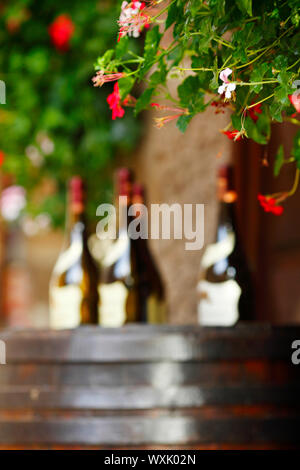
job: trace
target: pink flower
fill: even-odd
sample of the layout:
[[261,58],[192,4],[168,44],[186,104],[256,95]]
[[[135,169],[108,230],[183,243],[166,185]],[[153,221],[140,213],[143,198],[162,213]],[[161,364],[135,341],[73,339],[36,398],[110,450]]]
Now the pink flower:
[[298,92],[296,92],[291,95],[289,95],[289,99],[291,103],[299,114],[300,112],[300,93]]
[[164,126],[164,125],[173,120],[176,119],[185,114],[188,114],[188,110],[185,108],[176,107],[172,106],[162,105],[161,104],[152,102],[151,106],[159,110],[175,112],[176,114],[166,116],[158,118],[154,118],[156,128],[160,128]]
[[94,85],[94,87],[101,87],[104,83],[111,82],[117,80],[126,76],[126,74],[122,72],[118,73],[107,73],[101,70],[96,73],[96,74],[92,79],[92,81]]
[[161,128],[166,124],[170,122],[175,119],[179,118],[182,114],[182,113],[178,114],[177,114],[166,116],[159,118],[154,118],[155,124],[156,127],[160,129]]
[[145,7],[145,2],[133,1],[129,3],[127,1],[123,1],[121,8],[121,12],[120,17],[118,22],[120,27],[118,41],[123,37],[127,35],[135,38],[139,37],[141,32],[144,28],[148,28],[151,21],[151,17],[143,11]]
[[224,83],[229,83],[228,77],[232,72],[233,71],[229,68],[228,68],[224,69],[224,70],[220,72],[219,77]]
[[233,72],[230,68],[226,68],[226,69],[220,72],[219,77],[223,82],[223,83],[218,89],[218,93],[221,95],[225,94],[225,99],[230,99],[233,91],[236,89],[236,85],[228,80],[228,76]]
[[109,106],[109,107],[112,111],[112,120],[114,120],[118,117],[121,118],[123,117],[125,112],[121,105],[121,102],[119,88],[118,81],[114,86],[114,91],[107,98],[107,102]]
[[162,104],[152,102],[151,105],[151,107],[157,108],[158,110],[178,112],[182,114],[187,114],[187,110],[188,109],[179,107],[164,105],[160,105]]
[[69,16],[70,15],[62,14],[57,17],[54,21],[49,27],[49,34],[53,43],[57,50],[64,52],[69,49],[69,42],[74,32],[75,28],[74,24]]

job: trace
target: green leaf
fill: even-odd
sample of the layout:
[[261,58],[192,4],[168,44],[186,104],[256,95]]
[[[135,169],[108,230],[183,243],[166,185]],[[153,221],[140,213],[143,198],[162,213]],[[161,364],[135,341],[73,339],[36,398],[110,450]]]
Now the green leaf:
[[241,116],[236,114],[232,114],[231,117],[232,124],[234,129],[240,131],[241,129]]
[[144,62],[141,71],[142,78],[148,71],[151,67],[155,61],[157,52],[158,52],[159,45],[162,35],[159,31],[159,27],[157,24],[153,29],[149,30],[146,35],[144,51]]
[[218,80],[219,76],[218,71],[218,64],[217,55],[214,60],[213,73],[213,77],[209,83],[209,89],[216,92],[218,88],[219,85]]
[[115,55],[117,59],[120,59],[127,53],[129,45],[129,37],[127,36],[123,36],[117,44],[115,51]]
[[299,130],[294,138],[294,143],[293,148],[291,152],[291,154],[295,159],[297,164],[297,168],[300,169],[300,132]]
[[150,103],[154,89],[155,88],[147,88],[142,94],[139,98],[136,103],[135,110],[135,114],[137,114],[142,110],[147,108]]
[[188,106],[191,101],[194,97],[199,87],[198,77],[196,76],[188,76],[178,88],[178,94],[182,105],[184,106]]
[[283,145],[280,145],[280,146],[275,157],[274,167],[273,174],[274,172],[274,176],[278,176],[284,162],[284,152]]
[[187,127],[193,116],[192,114],[187,115],[185,114],[179,117],[177,121],[176,126],[180,131],[184,133],[185,132]]
[[108,69],[108,65],[111,61],[114,55],[115,51],[114,49],[108,49],[102,57],[98,57],[98,58],[95,65],[96,70],[106,70]]
[[246,13],[250,16],[252,16],[252,0],[236,0],[236,3],[238,7],[242,13]]
[[180,16],[182,12],[182,8],[179,8],[177,4],[177,2],[176,2],[172,4],[168,10],[168,14],[165,25],[165,30],[167,30],[176,20],[180,19]]
[[259,116],[259,117],[256,123],[252,120],[250,116],[246,117],[244,125],[247,133],[247,136],[256,142],[263,145],[267,144],[268,140],[270,136],[270,120],[266,113]]
[[[267,63],[263,63],[261,64],[260,64],[254,68],[250,75],[250,81],[253,82],[261,82],[263,79],[269,68],[268,64]],[[259,93],[262,90],[263,86],[261,83],[260,85],[256,85],[252,87],[252,89],[255,93]]]
[[121,99],[125,99],[126,97],[130,92],[135,81],[133,77],[129,76],[121,78],[118,82]]
[[278,122],[282,122],[282,115],[283,107],[282,103],[274,99],[270,106],[270,112],[272,119],[278,121]]

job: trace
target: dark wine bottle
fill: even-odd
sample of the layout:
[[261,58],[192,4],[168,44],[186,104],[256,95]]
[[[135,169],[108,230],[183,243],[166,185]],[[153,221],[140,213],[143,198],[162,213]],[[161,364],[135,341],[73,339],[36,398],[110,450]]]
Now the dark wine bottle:
[[98,324],[98,306],[99,302],[98,289],[98,269],[89,251],[88,244],[88,235],[87,224],[85,216],[85,191],[83,181],[79,176],[75,176],[71,180],[69,185],[67,227],[67,232],[64,247],[58,258],[53,271],[50,283],[50,326],[55,329],[72,328],[85,324]]
[[[137,276],[137,301],[136,316],[131,320],[129,317],[128,321],[144,322],[157,324],[166,322],[166,306],[164,288],[161,278],[149,248],[147,238],[140,237],[131,241],[133,248],[132,252],[134,257],[133,262],[135,265]],[[132,191],[132,203],[135,204],[138,210],[137,216],[140,220],[139,224],[143,228],[143,221],[147,216],[145,202],[145,192],[143,186],[134,183]]]
[[140,196],[133,191],[133,182],[132,173],[126,169],[122,169],[117,172],[116,185],[116,192],[118,208],[119,222],[117,240],[111,245],[102,261],[102,272],[100,288],[101,299],[99,321],[102,326],[120,326],[126,323],[138,322],[161,323],[165,321],[164,297],[162,284],[149,252],[146,247],[146,240],[133,239],[129,236],[128,229],[130,223],[134,220],[134,216],[128,216],[128,209],[132,202],[137,202],[136,195],[141,203]]
[[229,166],[224,166],[219,169],[218,176],[218,187],[219,215],[215,242],[207,246],[201,261],[201,276],[198,286],[199,297],[198,310],[198,320],[201,325],[232,326],[239,320],[251,320],[253,311],[253,294],[251,278],[244,253],[238,238],[235,219],[235,203],[238,197],[233,184],[233,168]]

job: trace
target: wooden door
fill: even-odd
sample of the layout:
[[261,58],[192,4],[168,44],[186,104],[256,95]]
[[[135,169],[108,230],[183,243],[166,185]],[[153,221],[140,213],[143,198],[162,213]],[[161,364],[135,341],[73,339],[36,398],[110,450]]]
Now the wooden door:
[[[273,126],[271,140],[267,146],[261,146],[249,141],[234,144],[234,157],[236,165],[237,187],[240,195],[238,209],[238,226],[253,276],[256,294],[256,306],[255,319],[281,324],[290,323],[300,323],[300,190],[284,204],[284,212],[281,216],[265,213],[259,205],[257,199],[257,193],[269,194],[288,189],[293,185],[295,170],[294,164],[285,165],[277,178],[273,177],[273,167],[275,155],[280,144],[284,145],[286,158],[290,154],[293,138],[296,131],[295,126],[284,123]],[[263,166],[263,158],[266,158],[269,166]]]

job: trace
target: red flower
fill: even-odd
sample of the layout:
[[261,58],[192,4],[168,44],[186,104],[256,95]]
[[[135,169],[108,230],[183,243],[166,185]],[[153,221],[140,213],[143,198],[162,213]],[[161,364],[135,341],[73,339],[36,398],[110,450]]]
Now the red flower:
[[118,81],[114,86],[114,91],[107,98],[107,102],[109,106],[109,107],[112,111],[112,118],[114,121],[117,117],[121,118],[123,117],[125,112],[121,105],[119,89]]
[[1,149],[0,151],[0,168],[3,164],[5,159],[5,154]]
[[57,50],[64,52],[69,49],[69,42],[73,35],[75,28],[74,24],[69,16],[65,14],[61,14],[61,15],[57,17],[54,21],[49,27],[49,34],[53,43]]
[[258,199],[265,212],[270,212],[274,214],[275,215],[281,215],[283,212],[283,207],[278,205],[277,206],[276,199],[275,199],[269,196],[265,196],[260,194],[258,195]]
[[300,93],[295,93],[293,94],[288,96],[291,103],[299,114],[300,112]]
[[241,139],[241,135],[240,131],[236,130],[232,130],[234,131],[222,131],[222,133],[226,135],[230,140],[239,141]]
[[260,103],[248,109],[248,111],[250,118],[254,121],[252,122],[256,123],[259,117],[257,114],[261,114],[262,112],[261,104]]

